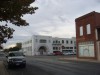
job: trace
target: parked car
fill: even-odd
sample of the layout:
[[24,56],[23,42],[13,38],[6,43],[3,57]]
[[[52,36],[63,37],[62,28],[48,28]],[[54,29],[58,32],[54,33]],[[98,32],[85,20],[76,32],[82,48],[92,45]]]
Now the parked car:
[[59,51],[54,51],[54,55],[63,55],[63,53]]
[[53,54],[55,53],[49,53],[46,55],[51,56],[55,55]]
[[63,55],[75,55],[77,53],[71,52],[64,52]]
[[6,59],[8,67],[9,68],[13,66],[22,66],[24,69],[26,66],[26,61],[25,57],[22,52],[16,51],[12,51],[11,53],[10,51],[6,57],[8,59]]

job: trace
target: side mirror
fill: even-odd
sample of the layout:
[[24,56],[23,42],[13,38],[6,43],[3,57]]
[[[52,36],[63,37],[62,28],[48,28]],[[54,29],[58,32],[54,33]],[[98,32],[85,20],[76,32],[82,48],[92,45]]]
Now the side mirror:
[[23,55],[24,57],[26,56],[24,55]]

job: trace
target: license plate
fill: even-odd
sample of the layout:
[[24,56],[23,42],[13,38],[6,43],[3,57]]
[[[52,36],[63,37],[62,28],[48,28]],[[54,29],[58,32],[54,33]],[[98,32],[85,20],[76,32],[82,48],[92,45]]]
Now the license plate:
[[18,63],[16,63],[16,65],[21,65]]

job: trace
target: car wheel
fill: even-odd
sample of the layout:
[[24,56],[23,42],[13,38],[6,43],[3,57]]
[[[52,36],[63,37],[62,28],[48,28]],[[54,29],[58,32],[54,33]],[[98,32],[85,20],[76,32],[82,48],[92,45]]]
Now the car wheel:
[[23,63],[22,68],[25,68],[26,66],[26,64],[24,64]]
[[10,63],[9,65],[8,63],[8,69],[12,68],[11,67]]

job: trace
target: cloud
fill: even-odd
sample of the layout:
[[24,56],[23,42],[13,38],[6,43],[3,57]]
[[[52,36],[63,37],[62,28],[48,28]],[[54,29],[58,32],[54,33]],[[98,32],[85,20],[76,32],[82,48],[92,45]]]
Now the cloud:
[[[32,6],[36,6],[40,8],[37,11],[36,9],[36,13],[32,15],[25,15],[23,18],[28,22],[29,22],[30,25],[26,27],[17,27],[11,26],[16,30],[14,34],[14,38],[12,42],[15,41],[19,41],[18,38],[21,39],[20,41],[27,39],[33,35],[47,35],[55,37],[69,38],[74,36],[76,35],[75,30],[75,18],[79,17],[92,11],[95,11],[100,12],[100,3],[99,5],[100,1],[98,0],[85,0],[87,1],[83,0],[36,0],[36,2],[30,5]],[[23,38],[24,37],[26,38]]]

